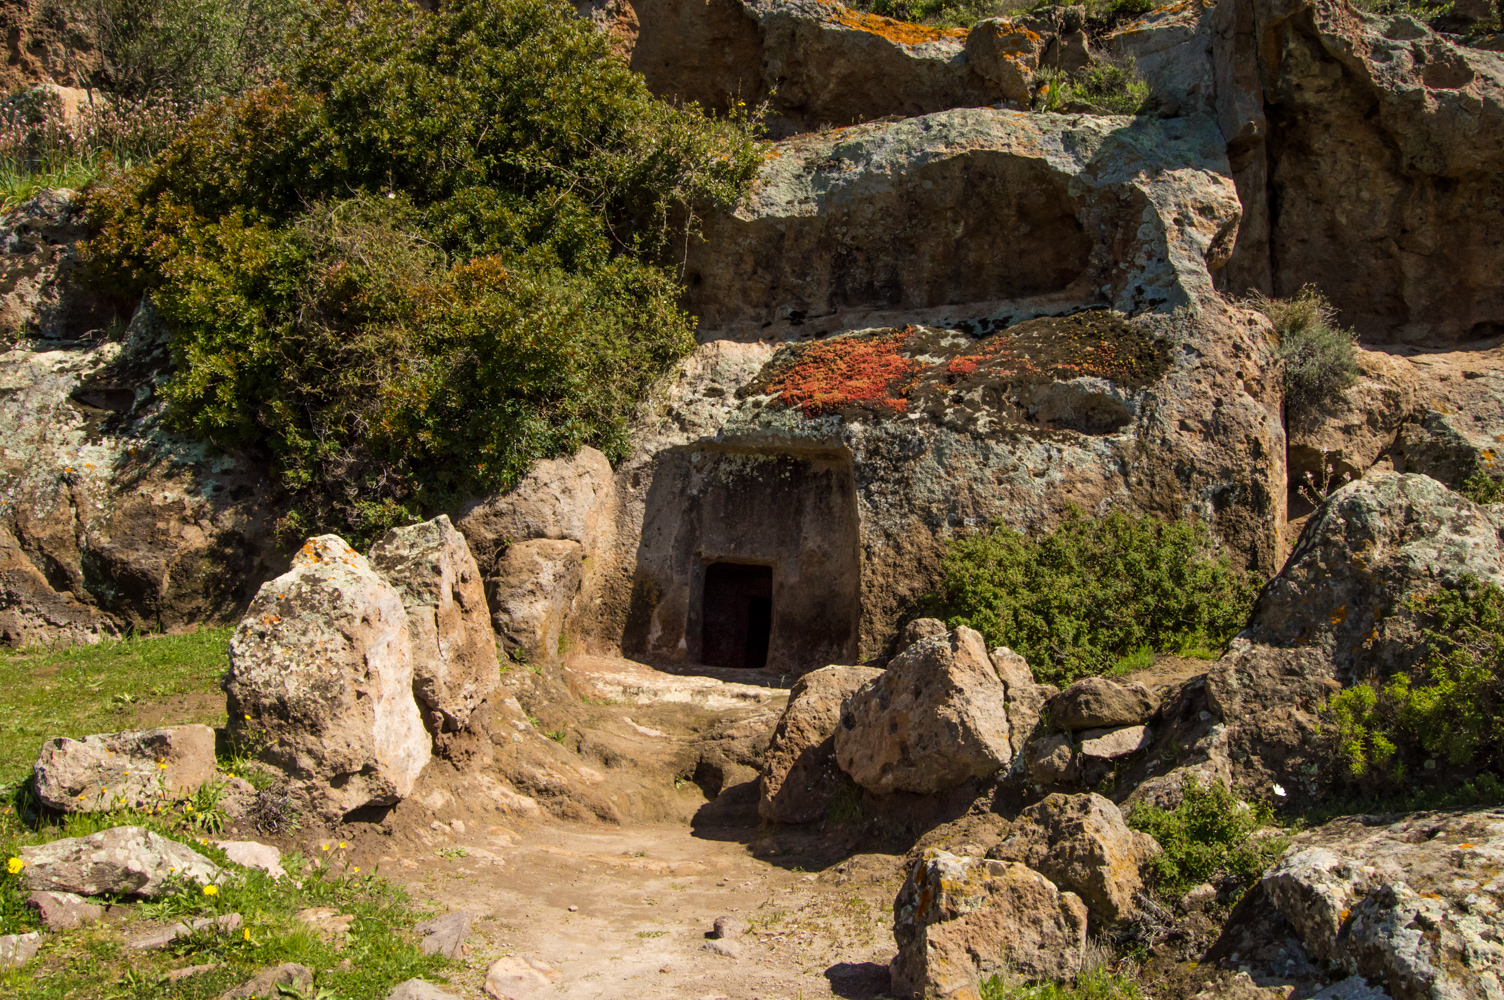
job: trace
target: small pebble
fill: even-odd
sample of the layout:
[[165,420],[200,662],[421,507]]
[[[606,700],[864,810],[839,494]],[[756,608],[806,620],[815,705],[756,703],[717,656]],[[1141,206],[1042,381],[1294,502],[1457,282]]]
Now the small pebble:
[[577,912],[579,907],[572,905],[567,908],[569,912]]

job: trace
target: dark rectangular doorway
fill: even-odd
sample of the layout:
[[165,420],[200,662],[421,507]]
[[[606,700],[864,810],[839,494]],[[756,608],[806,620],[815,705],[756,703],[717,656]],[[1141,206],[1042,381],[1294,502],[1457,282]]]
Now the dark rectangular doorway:
[[703,593],[702,616],[703,627],[701,660],[705,665],[736,668],[760,669],[766,666],[772,622],[772,570],[771,566],[728,563],[714,563],[706,567]]

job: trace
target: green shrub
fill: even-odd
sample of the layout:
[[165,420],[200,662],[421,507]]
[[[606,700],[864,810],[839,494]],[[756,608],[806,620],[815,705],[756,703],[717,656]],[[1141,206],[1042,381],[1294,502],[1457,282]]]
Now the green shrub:
[[1258,589],[1257,580],[1216,555],[1206,526],[1194,521],[1167,522],[1152,515],[1116,513],[1090,519],[1073,507],[1055,531],[1026,536],[1004,526],[952,542],[944,560],[939,588],[923,600],[925,610],[955,626],[966,625],[982,633],[989,645],[1006,645],[1025,657],[1041,680],[1062,684],[1112,670],[1119,660],[1146,646],[1159,651],[1195,651],[1220,648],[1246,621]]
[[1126,978],[1112,974],[1103,967],[1082,972],[1072,983],[1046,983],[1034,985],[1007,985],[1002,977],[993,977],[981,984],[981,1000],[1137,1000],[1142,995],[1135,983]]
[[1415,669],[1397,673],[1385,681],[1365,680],[1330,698],[1324,714],[1330,724],[1341,769],[1349,779],[1380,778],[1398,784],[1406,778],[1406,761],[1422,755],[1468,769],[1498,773],[1504,768],[1504,611],[1504,589],[1466,576],[1453,587],[1442,587],[1412,601],[1410,610],[1416,615],[1429,656]]
[[1137,805],[1128,818],[1128,826],[1152,835],[1164,850],[1152,861],[1153,883],[1156,892],[1166,899],[1176,899],[1194,887],[1214,880],[1244,888],[1258,878],[1289,843],[1286,838],[1275,836],[1252,838],[1253,834],[1272,820],[1268,808],[1239,801],[1219,780],[1206,788],[1192,775],[1183,782],[1181,803],[1169,811],[1150,805]]
[[152,98],[207,99],[238,93],[272,78],[284,64],[293,21],[306,13],[301,0],[60,0],[59,6],[73,13],[85,25],[98,54],[97,85],[130,103]]
[[354,22],[337,3],[309,21],[295,86],[278,84],[208,108],[150,167],[115,176],[87,202],[97,234],[82,251],[99,276],[125,295],[150,294],[170,333],[174,370],[165,390],[174,426],[220,445],[264,452],[290,501],[283,528],[290,537],[332,530],[359,541],[471,495],[508,488],[534,460],[594,444],[614,459],[625,453],[627,419],[649,385],[694,343],[671,261],[699,207],[738,198],[761,158],[746,120],[720,122],[655,100],[594,29],[559,0],[458,0],[432,16],[392,0],[377,0]]
[[1336,311],[1314,286],[1307,285],[1295,297],[1286,300],[1272,299],[1256,294],[1251,303],[1270,319],[1280,339],[1278,355],[1284,366],[1284,389],[1287,414],[1293,422],[1308,421],[1334,403],[1341,401],[1358,376],[1356,334],[1336,327]]

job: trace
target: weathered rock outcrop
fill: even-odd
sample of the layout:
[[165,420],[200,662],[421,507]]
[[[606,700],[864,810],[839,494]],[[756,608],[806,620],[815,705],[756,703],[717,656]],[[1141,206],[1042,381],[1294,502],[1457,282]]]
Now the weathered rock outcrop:
[[1485,995],[1504,974],[1504,953],[1498,945],[1500,914],[1486,901],[1504,851],[1504,817],[1497,810],[1447,815],[1421,814],[1387,825],[1370,825],[1367,818],[1340,820],[1302,835],[1261,881],[1267,900],[1284,915],[1312,956],[1382,983],[1394,1000],[1414,1000]]
[[1159,846],[1148,834],[1128,829],[1120,810],[1108,800],[1094,793],[1071,795],[1056,793],[1025,809],[1014,822],[1003,841],[989,850],[987,857],[1021,863],[1049,878],[1056,886],[1079,895],[1096,919],[1110,924],[1131,917],[1137,910],[1136,896],[1143,891],[1142,867],[1159,852]]
[[230,668],[225,680],[232,736],[287,773],[310,807],[334,820],[367,806],[391,805],[411,791],[415,778],[430,758],[431,744],[414,702],[412,644],[401,596],[359,555],[335,535],[310,539],[294,559],[291,571],[263,586],[230,641]]
[[836,759],[841,769],[863,787],[878,794],[905,791],[927,794],[943,791],[968,779],[989,777],[1012,762],[1005,687],[987,655],[981,635],[962,626],[947,635],[921,640],[893,660],[882,674],[850,695],[842,705],[834,742]]
[[[0,642],[10,645],[63,641],[92,641],[133,628],[150,631],[235,619],[260,581],[275,572],[277,562],[267,485],[252,463],[168,433],[163,429],[164,404],[153,388],[168,363],[165,341],[150,308],[106,301],[78,285],[73,245],[85,234],[71,191],[46,192],[0,220],[0,336],[10,347],[0,358],[0,586]],[[130,318],[123,340],[104,337],[104,328]]]
[[790,140],[764,163],[751,195],[734,212],[710,217],[685,266],[692,310],[700,317],[700,338],[755,340],[909,323],[991,330],[1039,315],[1106,306],[1126,313],[1185,304],[1211,293],[1211,274],[1229,259],[1241,214],[1219,133],[1210,118],[1136,119],[1050,116],[982,108],[950,111]]
[[499,674],[496,646],[480,571],[463,537],[454,528],[446,515],[432,520],[391,530],[373,546],[368,556],[373,569],[399,592],[406,612],[412,651],[415,694],[429,714],[433,730],[458,731],[479,703],[495,689]]
[[1218,117],[1234,153],[1245,212],[1254,222],[1240,241],[1233,291],[1251,284],[1287,296],[1310,282],[1318,285],[1366,340],[1442,345],[1504,334],[1504,254],[1498,252],[1497,234],[1504,228],[1504,208],[1495,181],[1504,169],[1504,56],[1460,46],[1403,13],[1381,16],[1360,12],[1344,0],[1224,0],[1218,11]]
[[1068,979],[1078,972],[1086,940],[1087,908],[1074,893],[1059,891],[1046,877],[1020,864],[955,855],[931,848],[916,861],[894,903],[894,934],[899,952],[890,967],[892,993],[899,998],[943,997],[958,1000],[980,1000],[979,982],[1004,970],[1028,979]]
[[822,819],[832,798],[847,780],[836,761],[835,736],[840,720],[843,702],[864,685],[882,675],[881,669],[856,666],[829,666],[803,675],[790,690],[788,704],[775,730],[760,779],[759,815],[770,822],[809,823]]
[[64,838],[40,845],[21,847],[22,882],[29,890],[71,893],[82,896],[129,895],[152,898],[176,883],[207,884],[219,877],[220,867],[188,848],[140,826],[118,826],[81,838]]
[[596,0],[579,4],[582,13],[608,32],[655,94],[721,111],[770,103],[769,129],[776,137],[831,126],[843,126],[889,116],[909,117],[956,107],[973,107],[1007,101],[1028,103],[1032,76],[1047,40],[1040,36],[1041,24],[993,18],[970,30],[925,27],[818,0],[714,0],[704,3],[675,0]]
[[121,808],[149,808],[190,796],[216,773],[215,734],[207,725],[185,726],[95,735],[77,741],[61,736],[45,743],[34,768],[36,795],[43,803],[64,812],[98,812]]

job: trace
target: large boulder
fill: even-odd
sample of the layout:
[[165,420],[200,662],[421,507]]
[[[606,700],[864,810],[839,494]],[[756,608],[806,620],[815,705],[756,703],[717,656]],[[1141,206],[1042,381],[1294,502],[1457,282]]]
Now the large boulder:
[[311,538],[295,557],[291,571],[263,586],[230,640],[230,668],[224,681],[232,736],[242,745],[258,748],[262,757],[286,772],[307,804],[329,818],[339,818],[366,806],[391,805],[407,795],[431,754],[431,740],[421,721],[413,693],[412,642],[401,597],[361,556],[335,535]]
[[1454,584],[1464,576],[1504,584],[1504,509],[1480,506],[1424,475],[1376,474],[1337,490],[1309,520],[1284,569],[1266,588],[1254,609],[1249,637],[1253,642],[1281,647],[1313,647],[1326,652],[1340,669],[1355,664],[1387,668],[1407,665],[1418,654],[1409,599],[1442,584]]
[[60,736],[45,743],[34,768],[36,794],[46,805],[64,812],[100,812],[122,807],[137,809],[182,799],[194,793],[216,773],[215,731],[200,724],[87,736],[79,741]]
[[1260,889],[1291,925],[1311,956],[1381,983],[1395,1000],[1433,1000],[1440,997],[1486,996],[1504,974],[1504,951],[1497,943],[1504,928],[1500,911],[1485,903],[1485,887],[1494,883],[1500,859],[1504,857],[1504,823],[1496,810],[1455,814],[1419,814],[1383,826],[1371,817],[1339,820],[1302,835],[1261,881]]
[[585,556],[581,544],[570,540],[539,539],[511,544],[500,559],[493,577],[487,581],[487,592],[493,609],[495,632],[509,655],[536,663],[551,661],[559,655],[569,613],[581,586]]
[[836,761],[835,735],[839,725],[843,702],[859,688],[883,674],[880,669],[857,666],[829,666],[803,675],[790,690],[789,702],[775,729],[760,778],[759,815],[770,822],[809,823],[822,819],[832,797],[846,781]]
[[891,990],[899,998],[945,997],[949,1000],[980,1000],[980,982],[1005,971],[1030,979],[1070,979],[1079,971],[1086,940],[1088,909],[1074,893],[1060,891],[1044,876],[1018,863],[959,856],[928,848],[913,865],[894,902],[894,934],[899,952],[890,966]]
[[1147,687],[1137,682],[1121,683],[1103,677],[1079,680],[1046,702],[1045,711],[1051,725],[1057,729],[1073,731],[1136,725],[1148,720],[1157,707],[1154,697]]
[[128,895],[152,898],[177,884],[209,884],[219,877],[222,869],[191,849],[142,827],[121,825],[81,838],[66,838],[39,845],[20,848],[22,884],[29,890],[77,894],[81,896]]
[[1015,820],[1003,841],[989,850],[987,857],[1022,863],[1046,876],[1059,887],[1079,894],[1097,920],[1110,924],[1133,917],[1137,910],[1136,896],[1144,890],[1142,867],[1161,850],[1150,835],[1129,829],[1116,805],[1096,793],[1074,795],[1055,793],[1024,810]]
[[434,730],[461,730],[477,705],[495,689],[499,675],[495,638],[488,612],[481,573],[465,541],[444,514],[433,520],[390,530],[372,548],[368,556],[372,568],[397,590],[405,607],[412,649],[414,693],[430,715]]
[[1025,658],[1005,646],[991,650],[990,658],[999,678],[1003,681],[1006,693],[1010,741],[1015,757],[1021,753],[1040,722],[1048,699],[1058,692],[1053,685],[1037,683]]
[[1012,761],[1005,688],[988,656],[980,633],[962,626],[945,635],[921,640],[893,660],[882,674],[846,698],[834,742],[837,763],[860,785],[880,795],[902,790],[924,794],[939,792],[969,779],[990,777]]
[[483,573],[492,573],[510,544],[537,539],[568,540],[579,544],[585,556],[595,556],[611,541],[616,492],[610,463],[601,452],[586,445],[576,455],[538,461],[511,491],[465,504],[454,526],[463,534]]

